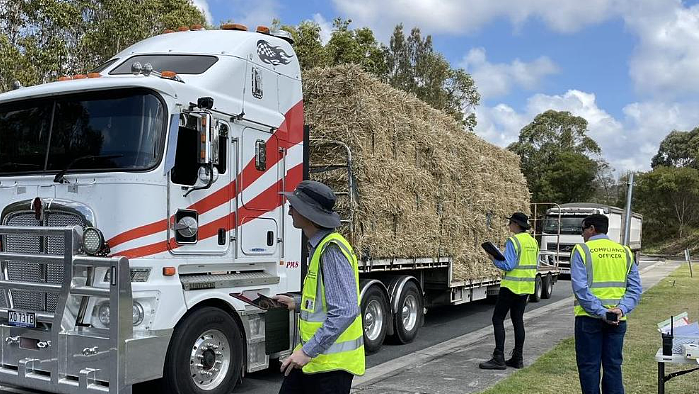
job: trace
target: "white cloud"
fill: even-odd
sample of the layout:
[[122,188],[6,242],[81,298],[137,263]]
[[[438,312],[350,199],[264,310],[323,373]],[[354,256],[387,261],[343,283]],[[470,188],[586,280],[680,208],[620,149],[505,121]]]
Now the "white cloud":
[[629,104],[623,108],[624,118],[619,120],[597,106],[595,94],[570,89],[564,95],[549,95],[537,94],[529,98],[525,109],[521,114],[506,105],[500,104],[494,107],[483,107],[476,109],[479,123],[476,129],[477,134],[488,140],[501,146],[505,146],[517,140],[521,128],[532,121],[536,115],[550,109],[570,112],[574,115],[584,117],[588,122],[589,135],[601,146],[603,158],[619,171],[634,170],[649,170],[652,156],[656,154],[660,143],[671,130],[689,130],[699,125],[699,113],[695,110],[699,103],[666,103],[650,101]]
[[624,18],[628,27],[638,35],[639,41],[630,61],[630,75],[639,93],[670,99],[686,96],[699,92],[699,24],[699,5],[685,8],[680,0],[642,0],[639,5],[631,2],[625,8]]
[[368,0],[333,0],[336,7],[343,15],[351,19],[359,26],[370,26],[382,39],[388,36],[396,24],[401,23],[409,29],[416,25],[430,34],[445,33],[469,33],[477,31],[486,24],[497,18],[508,18],[517,28],[530,18],[540,18],[552,29],[561,32],[574,32],[587,25],[600,22],[614,15],[614,4],[620,0],[597,0],[575,1],[545,0],[471,0],[467,2],[462,0],[386,0],[382,1]]
[[192,0],[192,4],[196,7],[200,9],[203,14],[205,18],[207,23],[212,24],[213,24],[213,17],[210,11],[210,9],[207,0]]
[[558,72],[558,67],[548,57],[543,56],[529,63],[516,59],[510,64],[500,63],[496,64],[490,63],[486,60],[486,53],[484,48],[473,48],[465,55],[460,65],[468,71],[474,79],[479,92],[484,99],[507,95],[511,90],[515,86],[530,90],[536,88],[544,77]]
[[281,7],[278,0],[257,0],[253,2],[242,0],[227,0],[229,7],[233,11],[232,15],[226,15],[236,23],[245,24],[249,29],[254,30],[258,25],[269,26],[275,18],[279,18],[279,10]]
[[321,14],[317,13],[313,15],[313,21],[319,25],[321,29],[320,33],[320,37],[323,44],[324,45],[328,43],[332,35],[333,28],[332,23],[327,21]]

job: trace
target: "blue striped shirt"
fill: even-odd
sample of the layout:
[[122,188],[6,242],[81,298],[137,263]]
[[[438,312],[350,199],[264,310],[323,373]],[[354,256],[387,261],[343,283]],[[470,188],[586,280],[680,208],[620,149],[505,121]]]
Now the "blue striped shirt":
[[[353,269],[350,263],[337,245],[331,243],[325,249],[321,257],[321,276],[325,289],[325,294],[327,309],[327,317],[323,324],[303,347],[304,353],[311,357],[316,357],[330,347],[337,339],[352,323],[360,313],[357,301],[358,297]],[[312,256],[321,240],[335,230],[321,229],[309,239],[309,256]],[[296,304],[300,308],[300,299]]]

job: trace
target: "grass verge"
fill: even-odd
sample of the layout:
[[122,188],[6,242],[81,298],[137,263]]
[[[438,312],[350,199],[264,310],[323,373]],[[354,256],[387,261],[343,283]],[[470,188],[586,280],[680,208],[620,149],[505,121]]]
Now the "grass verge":
[[[657,365],[653,357],[662,343],[656,323],[687,310],[691,321],[697,321],[699,317],[699,271],[694,265],[694,277],[690,279],[689,266],[685,264],[655,286],[643,294],[639,306],[629,315],[627,333],[625,337],[623,371],[626,394],[645,394],[657,392]],[[569,338],[560,343],[530,366],[517,372],[481,394],[508,394],[539,393],[543,394],[580,393],[580,388],[575,360],[574,338]],[[674,378],[665,384],[666,393],[699,394],[699,371]],[[665,374],[697,365],[691,364],[676,366],[668,364]]]

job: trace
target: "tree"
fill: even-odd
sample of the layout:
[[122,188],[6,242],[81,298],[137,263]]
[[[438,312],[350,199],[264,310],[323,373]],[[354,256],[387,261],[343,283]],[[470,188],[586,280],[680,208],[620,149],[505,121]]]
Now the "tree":
[[419,28],[413,28],[407,38],[403,31],[403,25],[399,24],[395,28],[385,55],[387,67],[387,73],[388,83],[394,87],[414,94],[419,98],[437,109],[447,112],[471,131],[475,128],[476,120],[473,110],[480,100],[475,84],[471,76],[462,69],[452,69],[448,62],[443,55],[434,50],[431,36],[427,36],[423,39]]
[[587,135],[587,121],[581,117],[573,116],[570,112],[549,110],[536,116],[534,120],[521,130],[518,141],[508,146],[509,150],[519,155],[521,160],[521,169],[526,178],[534,202],[553,202],[562,203],[588,200],[595,193],[594,181],[600,167],[598,156],[602,152],[595,141]]
[[151,0],[147,1],[119,0],[50,0],[0,0],[0,65],[3,71],[0,75],[0,90],[9,90],[16,79],[25,86],[50,81],[64,74],[85,73],[92,69],[135,42],[159,33],[166,29],[205,23],[203,15],[189,0]]
[[658,166],[654,170],[640,175],[636,182],[635,198],[640,212],[644,214],[644,232],[651,232],[651,238],[667,237],[669,233],[676,232],[680,238],[686,233],[686,228],[699,226],[699,170],[689,167],[674,167]]
[[[281,29],[287,31],[291,34],[294,41],[294,49],[299,60],[301,69],[304,70],[316,67],[323,67],[329,64],[328,56],[322,43],[320,34],[321,28],[317,23],[309,21],[305,21],[296,26],[281,26]],[[272,25],[280,25],[279,21],[275,20]]]
[[652,159],[651,163],[652,169],[660,166],[691,167],[699,170],[699,127],[686,132],[680,131],[672,131],[661,143],[658,152]]

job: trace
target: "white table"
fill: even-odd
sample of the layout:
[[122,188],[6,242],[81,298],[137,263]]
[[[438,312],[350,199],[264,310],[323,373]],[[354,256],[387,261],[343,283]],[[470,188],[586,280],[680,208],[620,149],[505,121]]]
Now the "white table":
[[697,360],[689,359],[680,354],[674,354],[671,356],[664,356],[662,353],[662,348],[659,349],[654,357],[658,364],[658,394],[665,394],[665,382],[677,376],[683,375],[694,371],[699,370],[699,367],[692,368],[685,370],[679,371],[665,375],[665,363],[684,364],[697,364]]

